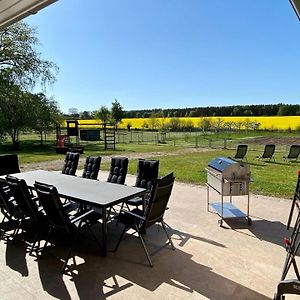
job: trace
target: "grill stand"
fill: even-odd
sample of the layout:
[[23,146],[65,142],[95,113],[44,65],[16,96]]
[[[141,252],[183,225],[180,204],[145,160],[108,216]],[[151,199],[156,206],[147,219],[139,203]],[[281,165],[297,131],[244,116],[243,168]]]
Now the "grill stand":
[[[224,184],[221,185],[221,191],[219,191],[209,184],[208,183],[206,184],[207,190],[207,211],[210,212],[210,205],[214,210],[214,212],[218,214],[220,217],[219,221],[218,219],[218,223],[222,228],[223,222],[223,221],[227,219],[238,218],[245,218],[247,221],[248,225],[252,225],[252,220],[249,216],[250,195],[249,192],[246,194],[247,198],[247,212],[246,214],[232,204],[232,197],[235,196],[242,196],[240,195],[230,195],[229,198],[229,202],[224,202],[224,194],[223,190]],[[212,203],[209,202],[209,191],[210,187],[212,189],[220,195],[220,202]]]

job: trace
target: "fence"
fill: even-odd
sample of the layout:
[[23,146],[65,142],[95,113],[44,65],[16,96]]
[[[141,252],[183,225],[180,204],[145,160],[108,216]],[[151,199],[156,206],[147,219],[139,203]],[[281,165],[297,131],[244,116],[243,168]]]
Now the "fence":
[[[207,148],[218,149],[236,149],[238,144],[248,144],[248,150],[253,151],[261,151],[265,145],[263,143],[251,142],[251,137],[239,138],[219,138],[214,133],[209,134],[205,134],[201,131],[181,132],[168,132],[146,131],[138,131],[130,130],[132,131],[119,130],[117,133],[117,143],[124,144],[128,143],[145,144],[166,144],[175,147]],[[275,151],[284,152],[288,151],[290,145],[282,145],[278,144]]]

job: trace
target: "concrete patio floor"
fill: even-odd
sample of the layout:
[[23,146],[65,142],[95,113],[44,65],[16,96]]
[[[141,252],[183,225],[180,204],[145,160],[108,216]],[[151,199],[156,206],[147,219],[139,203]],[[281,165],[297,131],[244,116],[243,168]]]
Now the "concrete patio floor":
[[[285,227],[291,204],[290,200],[251,195],[250,214],[253,221],[252,226],[248,226],[245,220],[235,220],[222,228],[217,225],[218,215],[207,212],[206,199],[206,188],[175,182],[165,219],[176,248],[175,252],[168,246],[153,254],[154,268],[149,268],[145,255],[138,239],[132,236],[122,242],[117,252],[110,251],[105,259],[99,256],[99,249],[93,242],[81,241],[75,253],[76,265],[72,265],[70,275],[63,275],[59,273],[61,262],[51,254],[46,254],[44,258],[37,260],[34,256],[29,256],[24,243],[19,240],[15,243],[0,241],[0,299],[162,299],[272,299],[281,274],[286,254],[283,244],[283,237],[288,235]],[[154,225],[147,233],[145,239],[151,253],[167,241],[164,232]],[[110,223],[108,227],[109,237],[109,249],[113,250],[123,226]],[[234,203],[244,211],[246,208],[246,197],[233,197]],[[65,255],[64,249],[55,248],[48,251],[60,255]],[[128,175],[127,184],[133,185],[135,177]],[[103,171],[100,175],[100,180],[106,180],[107,174]],[[212,194],[211,199],[219,200],[217,195]],[[285,299],[296,299],[296,295]],[[85,247],[79,247],[84,243]],[[74,264],[72,260],[68,264]]]

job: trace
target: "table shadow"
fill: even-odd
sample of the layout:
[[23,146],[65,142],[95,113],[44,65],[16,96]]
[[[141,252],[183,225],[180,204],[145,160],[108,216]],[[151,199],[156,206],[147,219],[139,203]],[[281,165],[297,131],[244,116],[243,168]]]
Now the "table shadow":
[[[188,294],[192,297],[197,293],[211,299],[269,299],[269,298],[251,289],[214,272],[211,268],[193,260],[193,256],[183,251],[178,247],[174,252],[169,246],[155,252],[166,240],[163,230],[153,227],[146,235],[147,246],[150,252],[156,253],[153,257],[154,268],[149,267],[143,250],[137,238],[131,237],[122,242],[117,252],[109,252],[106,258],[100,257],[96,246],[87,239],[80,241],[80,251],[75,251],[80,258],[76,257],[75,261],[71,261],[67,271],[76,288],[77,294],[80,299],[105,299],[135,285],[141,287],[152,293],[165,284],[178,288],[169,290],[176,297],[177,289]],[[71,295],[66,294],[66,289],[59,271],[60,266],[54,265],[52,259],[38,260],[41,282],[45,291],[55,297],[68,300]],[[112,225],[114,233],[109,246],[113,248],[121,231],[121,226]],[[187,234],[174,229],[172,234],[183,236]],[[212,244],[217,247],[224,247],[221,245],[213,241]],[[203,239],[204,242],[212,242],[209,240]],[[195,238],[201,242],[200,237]],[[193,238],[192,234],[189,238]]]

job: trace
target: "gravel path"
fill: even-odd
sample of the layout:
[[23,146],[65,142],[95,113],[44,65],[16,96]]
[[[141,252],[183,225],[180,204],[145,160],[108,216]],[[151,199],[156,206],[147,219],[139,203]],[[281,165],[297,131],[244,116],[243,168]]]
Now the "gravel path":
[[[200,148],[189,148],[171,152],[158,152],[136,153],[125,153],[121,156],[125,156],[131,159],[136,159],[140,158],[149,159],[154,157],[171,156],[183,154],[196,153],[204,152],[208,151],[212,151],[212,149]],[[55,160],[33,163],[28,163],[20,165],[21,171],[39,170],[38,169],[54,171],[58,171],[62,169],[64,159],[58,159],[60,160]],[[79,161],[79,165],[78,169],[83,169],[84,162],[86,156],[82,155]],[[113,155],[107,156],[102,156],[102,163],[109,163],[111,158]]]

